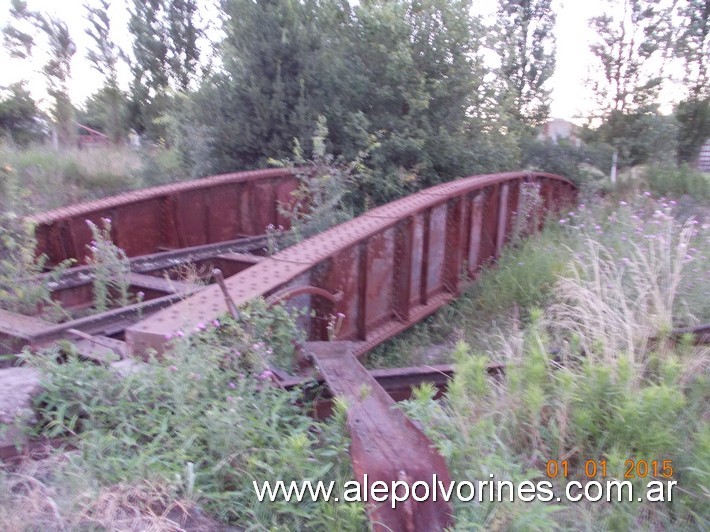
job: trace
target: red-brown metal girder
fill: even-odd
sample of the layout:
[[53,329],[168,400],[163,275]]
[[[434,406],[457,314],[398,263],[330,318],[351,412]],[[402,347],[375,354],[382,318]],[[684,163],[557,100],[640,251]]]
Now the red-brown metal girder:
[[407,217],[396,226],[395,259],[395,272],[393,292],[394,304],[394,312],[398,319],[404,322],[409,322],[410,316],[410,296],[412,280],[412,267],[415,223],[413,217]]
[[[289,226],[287,221],[277,213],[277,199],[286,198],[299,185],[292,169],[270,169],[228,174],[130,192],[112,197],[57,209],[29,217],[28,221],[34,225],[37,242],[37,255],[47,254],[49,266],[71,258],[83,263],[91,236],[86,220],[101,226],[101,218],[112,219],[112,238],[130,257],[154,253],[162,249],[208,244],[244,236],[263,235],[268,224]],[[245,195],[246,186],[251,191]]]
[[[510,182],[517,184],[530,176],[526,171],[466,178],[439,185],[381,207],[282,251],[227,280],[227,286],[238,305],[254,297],[267,296],[290,285],[298,275],[311,275],[310,285],[332,291],[338,289],[339,276],[345,276],[353,282],[343,283],[344,300],[338,303],[348,321],[342,339],[358,339],[371,347],[427,316],[454,297],[462,273],[475,274],[476,266],[497,255],[511,228],[510,217],[517,206],[511,203]],[[213,287],[207,287],[200,293],[129,328],[126,334],[131,349],[138,355],[146,346],[162,351],[170,334],[212,319],[226,310],[220,293]],[[573,185],[559,176],[544,174],[532,174],[551,190],[551,183],[572,191]],[[472,196],[470,238],[466,238],[466,198]],[[414,297],[405,305],[407,283]],[[464,262],[469,262],[468,273],[463,270]],[[550,196],[560,199],[559,191]],[[406,238],[413,243],[407,249]],[[411,228],[403,229],[408,222]]]
[[470,217],[470,227],[468,247],[468,273],[469,277],[473,278],[476,274],[481,263],[481,255],[480,251],[483,225],[482,226],[484,209],[485,191],[480,191],[476,193],[471,202]]
[[[406,484],[408,490],[417,482],[427,483],[431,490],[438,489],[437,480],[447,487],[452,480],[444,459],[436,450],[433,444],[395,404],[393,400],[376,380],[365,369],[354,356],[355,346],[348,342],[319,342],[306,345],[306,349],[333,394],[345,401],[347,408],[347,427],[351,436],[350,453],[355,475],[365,493],[366,505],[372,529],[376,531],[441,531],[454,525],[451,503],[431,497],[419,503],[412,498],[397,505],[391,490],[386,500],[375,501],[367,491],[376,481],[390,487],[398,483]],[[400,497],[404,488],[402,484],[399,489]]]

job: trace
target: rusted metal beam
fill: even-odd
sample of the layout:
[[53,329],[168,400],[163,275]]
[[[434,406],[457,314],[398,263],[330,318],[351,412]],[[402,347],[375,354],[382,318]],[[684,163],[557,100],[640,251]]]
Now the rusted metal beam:
[[147,301],[58,324],[51,323],[38,319],[0,310],[0,348],[5,354],[18,353],[24,346],[41,347],[50,345],[58,340],[76,338],[76,334],[73,330],[90,336],[109,337],[122,334],[127,327],[143,318],[147,315],[169,306],[193,292],[185,292],[172,294]]
[[[524,172],[471,177],[436,186],[375,209],[361,216],[268,257],[244,271],[226,279],[225,283],[237,306],[256,297],[267,297],[278,291],[305,284],[330,291],[342,289],[344,296],[338,307],[347,310],[344,340],[360,340],[371,347],[419,321],[455,297],[460,282],[470,282],[480,265],[499,252],[510,230],[508,200],[510,183],[517,184],[529,175]],[[152,348],[162,353],[166,343],[165,338],[179,330],[192,330],[196,324],[209,322],[227,309],[217,287],[208,287],[200,293],[129,328],[125,335],[133,353],[140,356],[143,349]],[[466,199],[475,193],[471,216],[471,238],[465,239]],[[412,249],[408,252],[400,230],[405,220],[412,220]],[[547,174],[535,174],[535,178],[567,187],[573,186],[561,177]],[[408,308],[402,304],[402,293],[408,284],[414,292]],[[412,254],[412,263],[397,258],[399,250]],[[323,312],[318,301],[311,300],[312,309]],[[322,331],[315,327],[312,339],[321,339]],[[465,260],[477,263],[465,270]]]
[[500,185],[500,191],[498,211],[498,219],[495,250],[495,257],[498,258],[502,251],[504,245],[507,232],[508,209],[509,207],[508,203],[509,187],[509,183],[504,183]]
[[[444,459],[436,450],[433,444],[413,422],[394,406],[394,401],[353,355],[354,349],[350,342],[320,342],[316,344],[307,344],[306,348],[313,358],[315,364],[333,394],[347,403],[347,426],[351,436],[350,453],[355,475],[363,488],[376,482],[383,482],[390,487],[396,482],[404,482],[410,487],[416,482],[425,482],[433,489],[437,488],[433,479],[437,479],[447,486],[452,481]],[[453,512],[450,503],[430,498],[422,502],[417,502],[412,498],[400,503],[400,508],[395,507],[391,493],[386,501],[375,501],[369,496],[366,504],[372,528],[376,531],[398,530],[412,532],[416,530],[440,531],[453,526]]]
[[[112,238],[130,257],[154,253],[161,248],[182,247],[232,240],[239,235],[263,235],[268,224],[288,226],[288,221],[277,215],[276,198],[286,198],[299,185],[292,169],[269,169],[221,175],[130,192],[121,195],[62,208],[27,218],[34,225],[38,244],[37,254],[47,254],[49,266],[70,258],[83,262],[92,237],[85,220],[101,225],[101,218],[112,219]],[[250,200],[244,201],[245,185],[260,191]]]
[[479,266],[481,257],[480,252],[482,233],[483,202],[485,192],[481,191],[475,195],[471,203],[470,226],[468,249],[468,275],[471,277],[475,276]]

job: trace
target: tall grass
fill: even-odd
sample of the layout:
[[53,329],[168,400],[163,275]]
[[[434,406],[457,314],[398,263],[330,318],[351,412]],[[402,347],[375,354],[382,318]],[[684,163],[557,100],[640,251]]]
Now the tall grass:
[[[71,357],[64,359],[51,352],[43,356],[28,356],[27,361],[45,371],[44,394],[37,400],[42,420],[36,430],[48,436],[67,435],[80,453],[70,455],[72,475],[86,481],[56,508],[60,519],[71,522],[72,512],[84,516],[78,526],[107,523],[122,516],[111,508],[133,511],[145,524],[164,516],[164,510],[183,503],[199,507],[224,523],[236,523],[256,529],[364,529],[365,514],[362,505],[303,501],[258,502],[251,481],[336,480],[341,485],[352,476],[347,451],[344,408],[336,407],[335,417],[327,422],[315,422],[300,403],[300,391],[287,392],[268,384],[271,375],[263,368],[267,360],[278,360],[279,338],[290,343],[296,323],[286,316],[259,316],[260,307],[243,309],[251,325],[247,327],[226,320],[221,324],[197,325],[204,331],[189,338],[177,334],[169,360],[151,361],[141,370],[118,378],[113,370],[88,364]],[[42,528],[43,512],[27,516],[28,528]],[[47,488],[56,494],[62,484],[62,476],[49,480]],[[44,505],[55,499],[49,491],[36,494]],[[131,506],[125,498],[131,491],[143,493]],[[159,502],[150,514],[143,503],[154,498]],[[5,499],[0,501],[0,514],[12,514]]]
[[[23,214],[51,209],[78,202],[107,196],[138,188],[183,180],[189,177],[177,152],[161,148],[147,149],[136,151],[128,147],[99,147],[90,149],[57,151],[48,146],[35,146],[21,150],[0,144],[0,177],[4,182],[11,178],[21,185],[17,192],[22,196]],[[0,184],[0,189],[6,188]]]
[[674,312],[683,271],[689,260],[687,253],[696,227],[691,220],[681,225],[667,213],[657,210],[653,217],[661,223],[653,234],[629,242],[626,255],[620,258],[614,251],[590,235],[584,236],[582,245],[571,263],[567,274],[561,277],[556,286],[558,301],[551,308],[552,319],[557,327],[571,332],[588,357],[599,357],[604,363],[611,363],[620,355],[628,356],[633,364],[641,364],[650,340],[668,334],[674,323]]
[[[710,516],[706,502],[708,481],[708,432],[705,420],[710,413],[708,391],[708,355],[686,344],[659,363],[659,372],[642,378],[623,358],[614,370],[601,362],[579,357],[559,367],[551,353],[555,344],[542,318],[527,326],[519,360],[511,360],[502,379],[489,376],[485,368],[492,358],[472,351],[465,343],[455,349],[456,374],[443,401],[433,401],[434,389],[424,386],[405,407],[410,416],[418,420],[446,458],[454,480],[489,480],[492,473],[495,480],[548,480],[546,469],[547,460],[568,460],[570,476],[553,479],[555,494],[563,494],[567,481],[585,479],[584,467],[587,460],[607,460],[608,479],[624,478],[625,460],[672,460],[674,477],[683,490],[675,493],[673,503],[625,502],[615,504],[563,502],[558,503],[482,502],[454,503],[458,528],[466,530],[492,528],[505,530],[702,529]],[[635,494],[643,493],[648,478],[632,478]],[[604,481],[599,474],[594,480]]]
[[[483,340],[472,334],[473,344],[459,343],[452,352],[457,371],[443,401],[434,401],[434,388],[424,386],[404,408],[419,421],[447,459],[453,477],[460,480],[489,479],[491,473],[499,480],[545,480],[547,460],[568,460],[570,477],[554,479],[555,492],[562,493],[568,481],[585,478],[585,461],[607,460],[608,478],[624,479],[626,460],[671,460],[679,490],[671,503],[632,502],[612,504],[588,503],[526,504],[504,502],[456,504],[457,526],[463,529],[548,529],[628,530],[706,529],[709,521],[710,443],[707,420],[710,416],[710,348],[694,345],[688,336],[671,342],[667,336],[671,328],[703,315],[704,307],[696,293],[710,294],[710,275],[696,275],[694,270],[710,272],[708,227],[683,218],[674,200],[653,200],[648,193],[632,202],[578,207],[555,222],[564,237],[555,280],[540,303],[544,308],[521,309],[518,319],[501,320],[501,313],[478,314],[480,321],[498,321],[496,338]],[[498,288],[509,287],[505,267],[510,256],[523,263],[536,253],[524,246],[504,254],[497,270],[483,274],[480,287],[461,304],[499,311],[515,300],[535,305],[529,289],[508,300]],[[490,377],[485,367],[502,360],[507,363],[504,377]],[[649,478],[631,478],[635,493],[642,493]]]

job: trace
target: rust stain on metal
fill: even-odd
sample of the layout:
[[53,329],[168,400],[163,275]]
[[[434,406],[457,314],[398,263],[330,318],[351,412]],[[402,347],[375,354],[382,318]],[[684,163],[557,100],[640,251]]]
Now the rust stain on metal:
[[[142,289],[150,301],[58,325],[0,314],[8,325],[0,328],[0,341],[11,344],[44,345],[59,338],[78,337],[81,351],[100,362],[109,354],[143,356],[151,349],[161,355],[169,346],[169,339],[177,330],[189,335],[201,325],[254,298],[265,297],[271,303],[289,300],[304,305],[321,318],[338,312],[345,315],[337,342],[321,342],[326,339],[325,320],[304,319],[312,343],[306,345],[331,392],[348,400],[348,425],[352,438],[351,454],[357,479],[407,482],[430,481],[434,472],[445,485],[451,480],[445,462],[425,435],[398,409],[376,377],[365,370],[356,358],[436,311],[459,295],[464,285],[473,281],[481,266],[498,257],[510,236],[523,182],[539,183],[545,209],[555,209],[574,200],[576,188],[566,179],[551,174],[515,172],[470,177],[439,185],[382,206],[269,257],[255,257],[244,254],[263,245],[266,225],[288,225],[277,209],[278,202],[287,203],[299,183],[291,170],[276,169],[231,174],[140,191],[34,216],[40,252],[49,254],[51,264],[70,257],[82,260],[91,237],[85,219],[98,223],[103,216],[112,219],[112,238],[131,255],[131,285],[134,290]],[[442,530],[453,525],[452,510],[446,502],[409,502],[394,510],[388,503],[367,506],[374,530]],[[91,299],[91,279],[85,266],[64,275],[53,296],[66,305],[79,307]],[[234,274],[209,287],[155,277],[186,261]],[[409,393],[400,382],[422,379],[427,369],[409,375],[393,373],[388,376],[399,394]],[[108,337],[125,333],[125,345]]]
[[[286,249],[227,279],[226,285],[236,304],[240,305],[256,297],[267,297],[292,285],[297,277],[306,277],[306,285],[332,292],[343,291],[343,299],[324,308],[321,298],[310,299],[311,309],[322,315],[331,310],[345,314],[340,340],[362,340],[368,349],[426,317],[459,294],[463,284],[472,280],[481,266],[499,255],[512,229],[513,213],[518,209],[519,185],[532,179],[542,183],[548,208],[574,199],[575,186],[560,176],[539,173],[513,172],[465,178],[433,187],[383,206]],[[208,322],[227,310],[218,288],[208,287],[199,293],[128,328],[126,338],[132,352],[140,356],[147,347],[163,352],[167,338],[178,330],[191,331],[197,324]],[[312,324],[310,338],[317,341],[323,338],[322,328]]]
[[240,236],[264,235],[267,224],[288,226],[288,221],[278,215],[276,199],[287,198],[299,183],[290,169],[269,169],[228,174],[130,192],[117,196],[62,208],[27,218],[35,227],[38,254],[47,254],[49,265],[73,258],[83,263],[91,236],[85,220],[100,224],[102,218],[112,219],[112,238],[130,257],[154,253],[161,248],[196,246],[234,239]]
[[[402,481],[410,486],[421,480],[431,486],[434,477],[448,487],[451,478],[444,459],[436,450],[432,442],[395,406],[395,402],[353,355],[354,345],[348,342],[320,342],[316,344],[307,344],[306,349],[311,355],[317,368],[333,394],[347,402],[347,424],[351,437],[350,453],[355,475],[362,486],[380,481],[391,487],[395,481]],[[417,502],[412,499],[399,503],[399,507],[393,508],[391,492],[387,501],[376,502],[369,498],[366,505],[373,530],[378,531],[400,530],[405,531],[423,530],[438,531],[454,526],[452,505],[440,499]]]

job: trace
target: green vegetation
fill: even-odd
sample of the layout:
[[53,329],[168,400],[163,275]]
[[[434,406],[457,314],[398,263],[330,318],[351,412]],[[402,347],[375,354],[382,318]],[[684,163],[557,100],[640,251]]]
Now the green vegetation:
[[[369,366],[382,367],[453,362],[457,372],[443,399],[427,384],[402,406],[438,446],[456,480],[543,480],[549,459],[568,464],[569,478],[555,477],[556,491],[583,475],[588,461],[605,462],[608,478],[623,478],[626,460],[671,461],[678,488],[671,503],[456,503],[456,527],[463,530],[628,530],[708,529],[710,525],[710,351],[669,333],[675,328],[710,321],[710,180],[692,169],[702,143],[710,136],[708,65],[710,14],[705,0],[624,0],[590,20],[597,77],[587,81],[597,99],[596,109],[570,139],[540,140],[536,127],[548,120],[555,55],[553,1],[499,0],[494,19],[483,20],[472,1],[220,0],[211,22],[196,0],[128,1],[130,46],[119,47],[108,0],[89,0],[85,6],[90,47],[79,51],[66,23],[57,15],[34,11],[30,2],[13,0],[3,33],[6,50],[16,59],[40,63],[51,109],[46,114],[21,79],[0,91],[0,308],[57,321],[64,317],[51,299],[51,275],[40,285],[27,280],[45,268],[25,215],[147,186],[270,164],[297,165],[301,188],[281,210],[294,227],[287,235],[271,226],[269,250],[297,241],[378,204],[459,176],[522,168],[558,173],[574,180],[582,190],[580,205],[547,221],[542,232],[527,239],[523,227],[536,210],[537,190],[526,189],[511,244],[458,300],[369,355]],[[14,530],[170,529],[186,513],[249,529],[365,530],[368,525],[362,504],[257,502],[251,480],[346,480],[352,477],[343,403],[328,421],[313,421],[299,391],[285,392],[271,383],[275,370],[293,371],[300,315],[257,301],[240,310],[240,319],[198,324],[193,336],[176,330],[169,355],[120,372],[79,361],[69,343],[48,352],[22,355],[25,363],[41,370],[45,383],[33,436],[64,437],[69,445],[45,458],[0,467],[0,528]],[[86,250],[95,275],[95,308],[101,310],[130,303],[125,254],[110,241],[110,220],[92,227],[94,247]],[[79,52],[101,76],[102,87],[77,109],[68,88]],[[659,112],[659,95],[666,81],[659,63],[675,63],[684,88],[670,116]],[[107,135],[109,146],[77,150],[75,119]],[[343,317],[331,316],[327,332],[336,337]],[[613,160],[619,165],[619,183],[607,179]],[[486,367],[505,363],[505,375],[491,376]],[[637,491],[648,479],[631,478]]]
[[666,166],[654,166],[648,169],[647,176],[649,187],[657,194],[663,196],[672,196],[677,197],[686,195],[700,201],[710,199],[710,176],[694,170],[686,165],[680,167]]
[[56,281],[65,269],[70,265],[70,260],[54,269],[51,275],[39,283],[30,277],[43,273],[46,257],[36,258],[34,251],[36,243],[33,228],[12,214],[0,214],[0,242],[2,249],[0,256],[0,309],[27,315],[39,315],[50,321],[56,321],[66,314],[57,303],[52,300],[50,284]]
[[[15,200],[15,212],[23,215],[52,209],[70,204],[107,196],[139,188],[183,180],[190,176],[183,168],[179,154],[173,149],[157,148],[148,152],[138,152],[125,147],[99,148],[88,150],[67,150],[60,153],[46,146],[35,146],[22,150],[14,149],[9,146],[0,146],[0,191],[4,191],[0,203],[6,211],[5,201]],[[14,195],[5,194],[5,189],[10,186],[16,187],[17,191]]]
[[[561,529],[703,529],[709,517],[705,498],[708,480],[707,461],[708,431],[703,419],[708,413],[707,355],[685,345],[660,353],[653,368],[635,365],[625,358],[612,365],[604,365],[573,353],[561,367],[550,353],[558,344],[552,340],[539,312],[535,321],[525,329],[516,357],[510,360],[503,381],[486,376],[485,368],[492,358],[471,350],[465,342],[458,345],[455,351],[457,373],[443,401],[433,401],[433,390],[425,387],[404,409],[422,423],[448,461],[454,479],[487,479],[490,472],[499,480],[544,480],[547,460],[568,460],[570,480],[583,478],[586,461],[606,460],[608,479],[623,479],[627,460],[672,460],[674,476],[683,492],[676,492],[672,503],[626,502],[613,504],[591,503],[465,503],[456,506],[457,527],[468,530],[489,528],[538,530]],[[635,493],[641,493],[648,479],[633,478]],[[559,475],[553,484],[560,493],[567,481]]]
[[[160,514],[172,505],[182,505],[190,511],[197,504],[222,522],[248,523],[255,528],[363,529],[365,515],[362,506],[331,503],[259,503],[253,493],[252,480],[333,479],[342,483],[351,476],[342,404],[328,422],[315,422],[299,405],[300,391],[286,392],[268,384],[270,377],[264,360],[282,358],[294,335],[294,321],[281,311],[269,315],[258,304],[243,311],[249,327],[226,320],[220,324],[201,325],[205,332],[187,339],[178,334],[169,358],[161,361],[151,360],[142,369],[117,377],[115,370],[87,364],[71,356],[66,359],[50,353],[28,357],[27,362],[42,369],[46,375],[45,391],[39,399],[41,419],[37,432],[49,436],[65,435],[77,450],[64,453],[65,459],[51,471],[29,478],[21,472],[6,472],[0,479],[0,520],[25,518],[24,525],[74,529],[95,525],[115,527],[111,520],[120,518],[95,503],[105,497],[107,506],[126,504],[128,513],[156,498],[152,512]],[[120,500],[127,488],[142,494],[133,500]],[[46,516],[42,509],[51,501],[56,511]],[[31,507],[39,499],[43,504]]]
[[92,240],[86,256],[88,266],[90,266],[93,277],[93,292],[94,306],[98,312],[103,312],[114,306],[123,307],[130,304],[129,286],[130,264],[124,251],[116,246],[111,239],[111,220],[103,219],[101,228],[90,221],[86,220],[92,235]]

